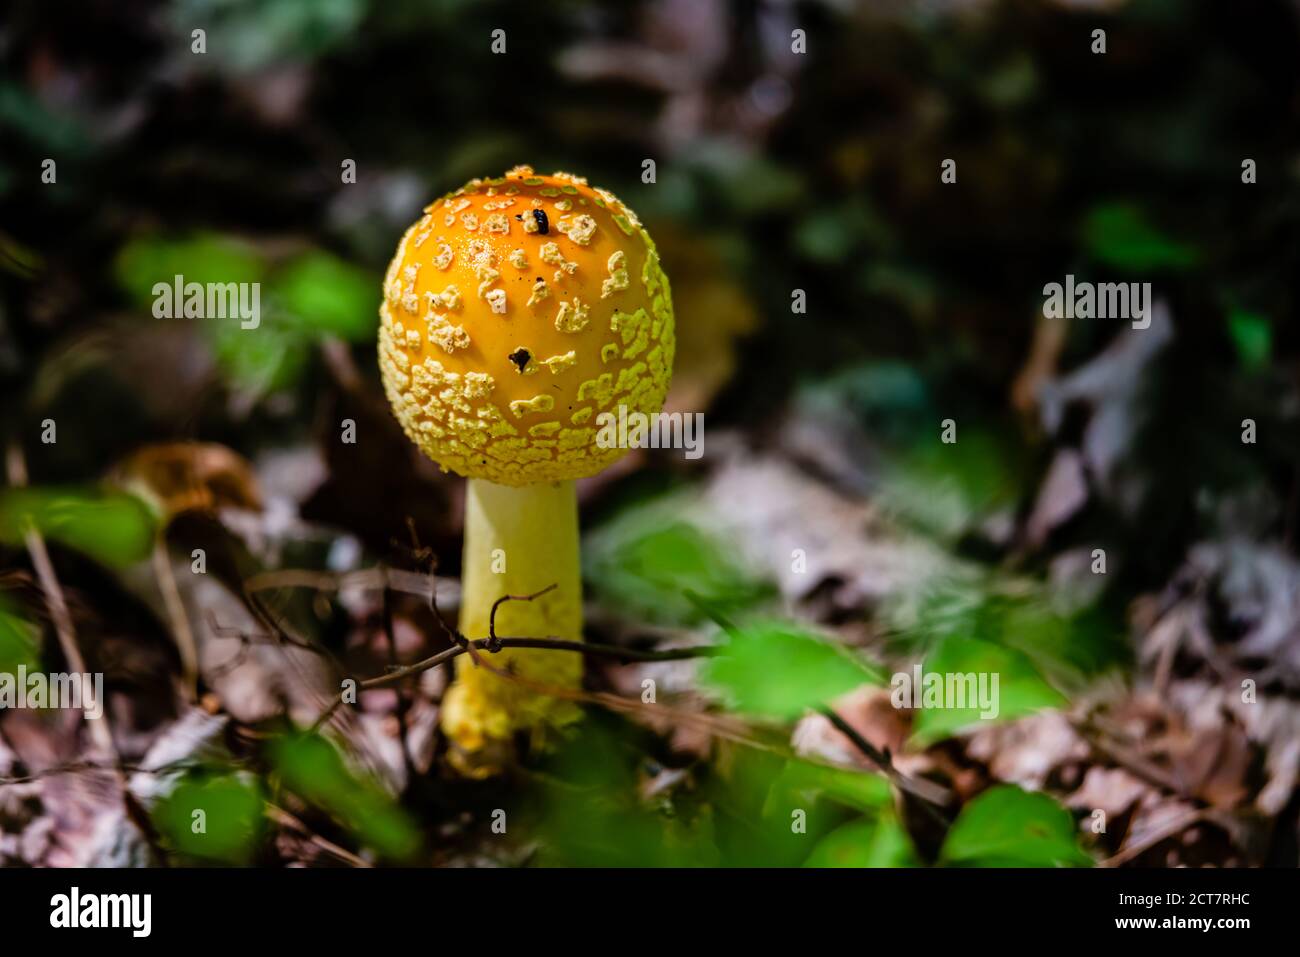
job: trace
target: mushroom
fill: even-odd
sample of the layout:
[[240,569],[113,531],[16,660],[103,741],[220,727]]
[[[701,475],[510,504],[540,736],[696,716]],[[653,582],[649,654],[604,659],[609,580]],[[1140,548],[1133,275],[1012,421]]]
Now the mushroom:
[[[403,237],[386,275],[379,333],[379,361],[386,394],[407,436],[442,468],[467,477],[460,629],[468,638],[487,637],[493,606],[504,595],[528,595],[556,586],[535,600],[501,603],[496,616],[497,635],[582,639],[582,607],[575,480],[600,472],[627,451],[597,443],[602,413],[659,412],[670,381],[674,350],[674,318],[669,286],[653,242],[635,214],[612,194],[568,173],[539,176],[521,165],[497,179],[477,179],[431,204]],[[464,655],[457,662],[457,678],[443,700],[442,726],[450,741],[452,762],[468,773],[489,774],[508,760],[516,733],[524,731],[535,746],[543,746],[580,713],[571,698],[547,694],[543,687],[574,689],[581,683],[582,656],[559,651],[504,649],[479,663]]]

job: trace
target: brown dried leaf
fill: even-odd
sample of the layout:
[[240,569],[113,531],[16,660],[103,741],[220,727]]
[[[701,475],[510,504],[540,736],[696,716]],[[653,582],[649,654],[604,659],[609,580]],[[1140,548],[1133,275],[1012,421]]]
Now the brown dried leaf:
[[167,518],[188,511],[210,511],[227,507],[249,510],[261,510],[262,501],[252,465],[235,451],[217,443],[177,442],[145,446],[119,464],[112,476],[120,484],[136,492],[155,504]]

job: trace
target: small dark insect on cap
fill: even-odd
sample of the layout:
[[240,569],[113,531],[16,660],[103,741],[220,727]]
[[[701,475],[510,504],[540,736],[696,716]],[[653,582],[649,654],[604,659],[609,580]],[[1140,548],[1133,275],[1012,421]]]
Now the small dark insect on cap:
[[539,233],[543,235],[548,234],[549,228],[549,223],[547,215],[543,209],[534,209],[533,214],[537,224]]

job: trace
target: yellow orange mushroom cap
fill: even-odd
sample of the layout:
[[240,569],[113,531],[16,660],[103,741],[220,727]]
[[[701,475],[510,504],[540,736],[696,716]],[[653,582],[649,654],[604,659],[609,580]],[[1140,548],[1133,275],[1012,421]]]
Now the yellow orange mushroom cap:
[[633,212],[611,194],[567,173],[540,175],[521,165],[498,179],[477,179],[431,204],[404,235],[387,272],[380,314],[379,361],[387,397],[408,436],[439,465],[464,476],[515,486],[585,477],[604,469],[627,450],[598,440],[601,413],[659,412],[671,378],[675,341],[671,293],[653,242]]

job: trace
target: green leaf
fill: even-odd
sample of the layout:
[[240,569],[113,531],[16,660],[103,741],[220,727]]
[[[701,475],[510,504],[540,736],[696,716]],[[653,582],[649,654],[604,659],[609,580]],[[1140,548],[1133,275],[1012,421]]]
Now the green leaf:
[[118,281],[139,305],[151,306],[154,300],[154,288],[157,283],[173,284],[175,276],[181,275],[186,283],[249,283],[259,281],[265,272],[265,265],[256,250],[245,242],[211,233],[202,233],[184,238],[152,236],[135,239],[120,250],[115,263],[115,274]]
[[688,591],[721,612],[747,607],[769,590],[739,567],[714,540],[690,524],[665,518],[662,507],[635,508],[604,526],[588,539],[584,552],[584,573],[605,605],[622,608],[628,614],[653,621],[686,624],[698,622],[702,617],[698,605],[687,596]]
[[950,539],[955,538],[993,512],[1015,502],[1020,493],[1019,450],[997,435],[970,427],[958,434],[956,442],[944,443],[939,433],[931,429],[926,438],[916,443],[890,465],[881,494],[881,501],[886,507],[897,510],[931,534]]
[[1134,271],[1157,268],[1186,269],[1198,262],[1198,252],[1193,246],[1175,241],[1150,223],[1140,208],[1124,203],[1113,203],[1095,207],[1086,216],[1083,226],[1083,241],[1092,257],[1102,263]]
[[1250,371],[1255,371],[1268,365],[1272,354],[1272,328],[1266,316],[1237,309],[1231,312],[1228,318],[1228,330],[1242,367]]
[[282,311],[265,309],[257,329],[243,329],[237,321],[219,321],[205,324],[204,329],[209,336],[219,365],[230,381],[254,394],[265,394],[287,389],[297,382],[306,367],[309,352],[302,333]]
[[880,675],[845,649],[814,637],[793,625],[780,622],[758,622],[731,634],[723,654],[705,661],[700,679],[723,693],[735,709],[743,713],[770,716],[784,719],[796,717],[809,708],[817,707],[862,684],[881,681]]
[[410,816],[372,781],[355,775],[347,768],[338,752],[329,742],[317,735],[299,735],[278,739],[271,748],[272,760],[286,787],[306,800],[334,816],[363,842],[373,847],[388,859],[409,860],[419,851],[421,844],[420,834]]
[[999,786],[984,792],[966,805],[948,833],[940,853],[940,862],[950,866],[1004,867],[1044,867],[1091,866],[1093,861],[1078,844],[1076,825],[1070,813],[1045,794],[1027,792],[1013,786]]
[[[933,742],[949,736],[959,729],[988,720],[1006,720],[1047,708],[1060,707],[1066,703],[1065,697],[1044,679],[1030,658],[1018,650],[989,642],[948,635],[925,660],[923,674],[934,675],[948,683],[948,676],[967,677],[971,680],[952,682],[952,689],[965,699],[958,708],[955,701],[945,700],[940,708],[924,706],[914,713],[913,734],[919,741]],[[981,690],[988,695],[986,704],[979,701]],[[912,689],[915,696],[923,696],[923,689]],[[974,701],[969,695],[974,690]]]
[[376,325],[375,319],[380,283],[378,278],[324,251],[313,251],[292,260],[276,278],[273,290],[282,307],[312,333],[332,335],[351,341],[359,341],[373,336]]
[[968,638],[1016,649],[1028,655],[1040,670],[1059,680],[1097,674],[1128,660],[1122,629],[1102,608],[1088,607],[1062,612],[1053,606],[1050,590],[979,568],[967,568],[960,574],[949,574],[918,582],[913,593],[900,595],[890,608],[889,619],[898,646],[928,654],[948,637]]
[[873,812],[888,808],[892,801],[892,791],[888,780],[882,775],[827,766],[800,760],[787,761],[773,783],[768,796],[765,810],[782,809],[793,803],[811,804],[824,798],[842,806],[863,812]]
[[593,716],[576,730],[547,761],[544,774],[539,777],[540,816],[535,830],[525,831],[540,841],[537,861],[545,866],[654,867],[719,866],[720,860],[713,833],[712,813],[705,805],[677,808],[668,795],[659,802],[648,801],[640,794],[641,782],[638,768],[642,755],[626,724]]
[[876,818],[863,818],[841,826],[822,839],[804,863],[804,867],[827,868],[888,868],[921,866],[921,862],[907,833],[891,812]]
[[157,828],[179,852],[198,858],[234,864],[247,864],[253,856],[261,836],[263,821],[263,797],[256,779],[232,774],[208,775],[200,774],[187,777],[152,813]]
[[39,664],[40,632],[36,625],[14,612],[13,606],[0,594],[0,673],[15,674],[21,665],[34,670]]
[[21,488],[0,491],[0,542],[14,546],[22,544],[27,528],[34,527],[45,537],[86,554],[106,565],[118,567],[130,564],[147,556],[151,550],[155,529],[153,514],[140,499],[125,493],[107,493],[78,489]]

